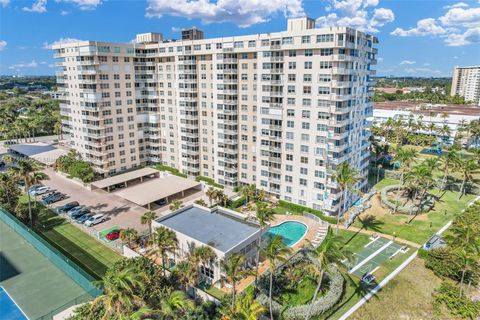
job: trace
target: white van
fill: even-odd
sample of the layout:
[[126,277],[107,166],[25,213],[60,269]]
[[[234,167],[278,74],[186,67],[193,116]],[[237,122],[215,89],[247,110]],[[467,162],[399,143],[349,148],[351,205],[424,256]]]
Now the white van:
[[106,221],[106,219],[104,215],[102,214],[96,214],[84,222],[84,224],[88,227],[90,227],[100,223]]

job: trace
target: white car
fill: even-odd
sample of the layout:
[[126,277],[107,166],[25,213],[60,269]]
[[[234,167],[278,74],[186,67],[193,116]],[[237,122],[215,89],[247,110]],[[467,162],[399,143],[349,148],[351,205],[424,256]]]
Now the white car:
[[96,214],[84,222],[85,226],[90,227],[103,222],[106,221],[106,217],[102,214]]
[[52,189],[49,187],[44,186],[42,187],[37,188],[34,190],[30,191],[30,196],[36,196],[44,194],[50,191]]

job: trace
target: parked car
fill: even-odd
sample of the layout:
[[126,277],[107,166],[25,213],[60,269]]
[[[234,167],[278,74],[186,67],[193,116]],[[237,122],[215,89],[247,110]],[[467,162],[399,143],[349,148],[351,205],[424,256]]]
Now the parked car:
[[77,206],[73,208],[68,211],[67,210],[67,215],[70,216],[76,212],[82,209],[83,208],[85,207],[82,206]]
[[49,204],[57,202],[61,200],[65,199],[66,195],[59,192],[55,192],[55,193],[46,198],[41,202],[46,205]]
[[365,274],[361,279],[361,282],[368,285],[369,284],[370,284],[376,279],[374,275],[369,273]]
[[71,215],[71,218],[74,219],[80,218],[82,216],[86,214],[89,214],[90,212],[90,210],[89,209],[84,207],[84,208],[81,209],[77,211]]
[[41,185],[33,185],[31,186],[30,186],[28,190],[29,192],[29,193],[34,191],[39,188],[43,186]]
[[44,200],[56,193],[60,193],[58,192],[57,191],[53,189],[42,195],[42,200]]
[[84,222],[85,226],[90,227],[100,223],[106,221],[106,217],[102,214],[97,214],[93,216]]
[[36,196],[44,194],[51,190],[50,188],[46,186],[43,186],[29,192],[30,194],[30,196]]
[[155,205],[156,204],[160,206],[166,205],[167,203],[166,199],[165,198],[155,201]]
[[110,241],[117,240],[120,236],[120,232],[122,232],[118,229],[116,229],[111,231],[106,235],[106,239]]
[[67,212],[68,211],[80,205],[79,204],[77,201],[73,201],[63,205],[57,208],[56,207],[56,212],[59,213]]
[[91,213],[83,215],[82,216],[74,220],[77,222],[77,223],[82,224],[93,216],[93,214]]

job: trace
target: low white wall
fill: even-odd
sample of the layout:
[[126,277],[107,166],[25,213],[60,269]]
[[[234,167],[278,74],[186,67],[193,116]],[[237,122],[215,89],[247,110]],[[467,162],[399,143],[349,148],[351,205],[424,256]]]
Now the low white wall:
[[140,257],[141,255],[128,247],[129,246],[124,245],[123,248],[123,256],[129,258],[131,258]]

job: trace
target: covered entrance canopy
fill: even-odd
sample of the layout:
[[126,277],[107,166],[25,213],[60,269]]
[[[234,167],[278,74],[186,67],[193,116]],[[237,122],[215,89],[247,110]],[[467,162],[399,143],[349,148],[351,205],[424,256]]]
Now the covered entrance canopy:
[[103,189],[109,192],[115,186],[121,185],[124,187],[128,187],[129,183],[132,184],[140,182],[141,184],[145,179],[152,178],[158,178],[160,174],[158,170],[150,168],[144,168],[140,169],[117,175],[97,181],[91,183],[91,189]]
[[150,210],[151,204],[159,200],[164,199],[168,202],[171,197],[177,194],[181,194],[183,198],[186,191],[192,190],[196,190],[200,191],[202,187],[201,183],[197,182],[193,180],[180,177],[174,175],[170,175],[163,178],[159,178],[151,179],[143,183],[132,186],[115,192],[116,195],[141,206],[147,206]]

